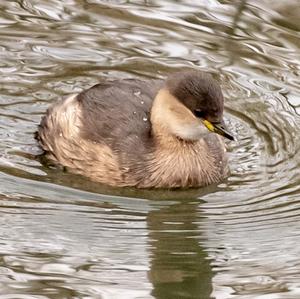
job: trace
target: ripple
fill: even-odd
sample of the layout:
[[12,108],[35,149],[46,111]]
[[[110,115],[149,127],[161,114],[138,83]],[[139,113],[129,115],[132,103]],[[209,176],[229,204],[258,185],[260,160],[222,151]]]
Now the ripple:
[[[106,2],[101,0],[25,1],[5,1],[0,4],[1,49],[0,144],[0,276],[1,298],[82,298],[174,298],[180,294],[187,298],[237,298],[242,299],[299,298],[299,249],[300,235],[299,168],[300,164],[299,109],[299,23],[297,17],[298,1],[283,3],[271,0],[249,0],[239,6],[229,1],[171,1],[167,0]],[[209,71],[221,82],[226,100],[226,122],[237,140],[228,144],[231,176],[221,184],[197,190],[157,191],[150,190],[116,189],[96,184],[84,178],[42,165],[35,156],[40,152],[33,135],[42,116],[49,105],[55,100],[88,87],[107,77],[164,77],[169,72],[184,68],[197,68]]]

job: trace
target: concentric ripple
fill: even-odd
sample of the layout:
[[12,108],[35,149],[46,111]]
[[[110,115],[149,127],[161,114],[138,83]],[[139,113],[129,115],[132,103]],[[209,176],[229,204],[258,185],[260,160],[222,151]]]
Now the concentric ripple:
[[[0,9],[0,228],[0,299],[25,298],[148,298],[283,299],[300,299],[299,245],[300,241],[300,137],[299,133],[300,119],[300,42],[299,1],[251,0],[246,1],[190,0],[111,1],[95,0],[16,0],[1,2]],[[42,165],[36,157],[40,152],[33,136],[42,115],[53,101],[91,86],[106,77],[164,77],[167,73],[184,68],[197,68],[210,72],[221,82],[226,100],[225,120],[237,140],[228,144],[231,175],[227,180],[217,186],[191,190],[161,191],[126,189],[115,189],[93,183],[84,178]]]

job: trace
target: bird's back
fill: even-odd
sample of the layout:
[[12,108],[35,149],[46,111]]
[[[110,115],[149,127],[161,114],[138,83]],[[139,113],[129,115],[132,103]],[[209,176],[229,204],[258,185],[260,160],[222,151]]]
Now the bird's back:
[[150,117],[150,112],[153,100],[162,83],[160,80],[148,80],[148,81],[132,79],[123,80],[100,83],[76,96],[81,107],[83,123],[81,136],[94,142],[106,144],[114,151],[120,151],[124,153],[129,153],[141,151],[146,145],[149,140],[149,135],[151,130]]
[[147,80],[125,79],[123,80],[105,81],[90,88],[78,94],[57,102],[50,106],[39,127],[37,137],[48,158],[56,164],[61,164],[78,173],[87,175],[93,179],[112,185],[121,185],[126,179],[128,184],[135,184],[134,179],[131,183],[124,177],[131,177],[136,170],[136,165],[141,168],[148,153],[153,150],[153,144],[151,136],[150,111],[156,94],[163,82],[159,80]]

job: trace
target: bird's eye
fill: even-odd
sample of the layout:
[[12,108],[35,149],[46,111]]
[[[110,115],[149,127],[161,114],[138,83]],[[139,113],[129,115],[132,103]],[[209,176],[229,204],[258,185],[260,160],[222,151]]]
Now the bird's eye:
[[204,118],[205,115],[204,112],[198,109],[194,110],[194,115],[198,118]]

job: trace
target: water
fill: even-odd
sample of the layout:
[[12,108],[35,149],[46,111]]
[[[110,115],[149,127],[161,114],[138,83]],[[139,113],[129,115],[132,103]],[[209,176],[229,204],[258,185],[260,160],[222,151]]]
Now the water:
[[[299,133],[300,111],[300,35],[299,6],[297,1],[253,0],[246,2],[220,0],[194,1],[151,0],[147,1],[54,0],[0,1],[0,115],[0,298],[106,298],[150,298],[281,299],[300,298],[300,206],[299,195],[300,137]],[[80,91],[107,77],[163,77],[169,72],[183,67],[194,67],[209,71],[221,82],[226,98],[226,120],[238,141],[229,143],[230,177],[220,185],[206,188],[181,191],[140,191],[132,189],[115,189],[95,184],[84,178],[42,165],[34,156],[40,152],[32,136],[47,107],[58,98]]]

